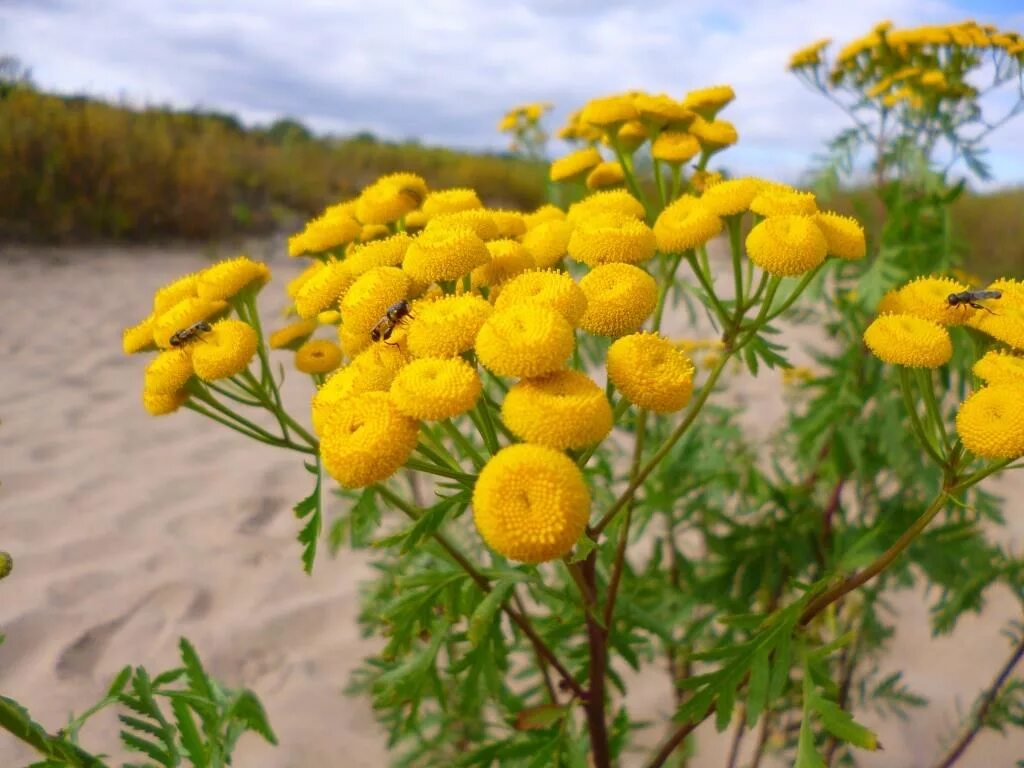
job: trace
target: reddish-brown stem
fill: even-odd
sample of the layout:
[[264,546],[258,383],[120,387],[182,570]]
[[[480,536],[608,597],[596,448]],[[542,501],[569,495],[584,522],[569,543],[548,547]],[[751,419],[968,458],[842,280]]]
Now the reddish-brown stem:
[[607,659],[607,643],[606,630],[597,622],[596,549],[580,565],[580,587],[585,606],[587,636],[589,645],[589,672],[588,689],[584,702],[591,747],[591,762],[594,768],[611,768],[611,759],[605,711],[605,683]]

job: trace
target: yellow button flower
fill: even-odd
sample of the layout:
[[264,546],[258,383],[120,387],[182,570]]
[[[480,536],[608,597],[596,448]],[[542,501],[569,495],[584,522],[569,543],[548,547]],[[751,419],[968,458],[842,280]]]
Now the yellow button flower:
[[708,121],[698,116],[689,127],[688,131],[697,138],[704,151],[710,153],[716,152],[734,144],[738,141],[738,134],[734,125],[728,121],[722,120]]
[[314,333],[318,326],[318,321],[314,319],[300,320],[290,324],[274,332],[269,336],[268,343],[271,348],[296,350]]
[[328,340],[310,340],[300,346],[295,353],[295,366],[301,372],[309,374],[323,374],[334,370],[342,363],[342,351],[338,344]]
[[423,204],[422,209],[425,215],[429,218],[442,214],[474,209],[483,208],[482,203],[474,190],[467,188],[454,188],[436,191],[429,193]]
[[299,316],[305,319],[315,318],[320,312],[329,308],[338,301],[355,281],[356,276],[344,261],[332,261],[327,263],[304,282],[295,297],[295,306]]
[[1009,384],[1024,387],[1024,357],[1008,353],[1001,350],[991,350],[975,363],[972,370],[975,375],[987,383],[993,385]]
[[990,459],[1014,459],[1024,454],[1024,387],[1019,384],[994,384],[976,391],[963,402],[956,418],[957,432],[964,446],[977,456]]
[[606,362],[609,378],[622,394],[639,407],[660,413],[674,412],[684,407],[692,395],[694,370],[693,362],[668,340],[656,334],[648,333],[638,333],[622,337],[615,341],[608,350]]
[[558,312],[540,304],[517,304],[496,310],[485,322],[477,336],[475,346],[478,358],[483,365],[498,375],[523,378],[541,376],[562,368],[574,347],[574,336],[572,328]]
[[342,203],[328,208],[321,216],[307,223],[306,227],[299,237],[289,241],[289,256],[297,256],[307,253],[320,253],[341,247],[357,239],[362,231],[362,226],[354,216],[354,203]]
[[865,331],[863,337],[866,344],[873,354],[884,362],[910,367],[935,368],[943,365],[949,361],[952,355],[952,344],[948,331],[942,326],[930,320],[907,314],[891,314],[876,318]]
[[657,286],[654,278],[642,269],[626,264],[608,264],[594,268],[580,280],[580,287],[587,299],[587,307],[579,323],[580,327],[594,335],[617,337],[637,331],[654,310],[657,302]]
[[858,260],[864,257],[866,253],[866,245],[864,229],[856,219],[831,212],[819,212],[815,217],[815,221],[819,228],[825,236],[828,247],[828,253],[839,258],[850,260]]
[[549,221],[558,220],[565,220],[566,216],[565,212],[556,206],[551,204],[544,204],[532,212],[522,215],[526,225],[527,231],[531,230],[541,224]]
[[571,205],[565,219],[573,224],[604,214],[621,214],[642,220],[645,216],[645,211],[642,204],[628,192],[624,190],[608,190],[592,194],[580,201]]
[[198,296],[197,289],[199,273],[192,273],[183,276],[160,288],[155,292],[153,304],[154,314],[158,316],[185,299]]
[[480,296],[468,294],[448,296],[431,301],[427,300],[417,302],[412,308],[412,318],[408,327],[408,346],[411,354],[417,357],[447,358],[456,356],[472,348],[480,328],[493,311],[492,305]]
[[358,354],[348,365],[332,374],[313,396],[311,406],[311,416],[314,429],[318,435],[322,433],[324,423],[328,414],[336,403],[348,397],[369,392],[387,392],[399,370],[408,362],[405,355],[398,348],[387,345],[376,345]]
[[[622,151],[630,154],[634,152],[648,140],[649,136],[648,129],[642,121],[638,120],[631,120],[622,124],[618,129],[616,133],[617,144]],[[611,145],[607,133],[602,139],[606,145]]]
[[640,120],[648,124],[660,127],[669,124],[685,127],[694,119],[695,113],[685,107],[682,102],[676,100],[664,94],[639,94],[634,99],[634,104],[639,114]]
[[155,318],[153,329],[153,338],[158,347],[165,349],[170,346],[170,338],[177,332],[204,320],[209,321],[224,314],[228,311],[228,305],[225,301],[217,300],[213,301],[196,297],[190,297],[182,300]]
[[428,233],[444,229],[467,228],[474,232],[481,240],[487,241],[499,238],[499,230],[496,222],[490,211],[486,209],[473,209],[453,213],[441,214],[431,219],[424,231]]
[[266,264],[254,261],[245,256],[222,261],[204,270],[199,274],[196,287],[198,296],[210,300],[229,300],[248,286],[260,288],[270,280],[270,271]]
[[566,455],[545,446],[518,444],[501,449],[488,463],[481,472],[473,492],[473,517],[478,530],[489,547],[510,560],[528,563],[537,563],[560,558],[568,554],[585,529],[589,517],[590,495],[581,471]]
[[751,203],[760,190],[762,185],[761,180],[751,177],[745,177],[720,182],[709,186],[700,197],[700,201],[707,210],[719,216],[726,216],[738,214],[748,210]]
[[358,240],[360,244],[364,244],[368,242],[388,237],[391,233],[391,229],[388,225],[378,224],[366,224],[361,227]]
[[561,370],[544,377],[520,381],[510,389],[502,404],[502,418],[510,430],[524,441],[562,450],[585,447],[600,442],[610,433],[613,423],[612,410],[602,389],[583,373],[571,370]]
[[340,306],[344,327],[348,333],[366,337],[368,345],[371,331],[384,316],[389,307],[407,298],[411,286],[409,276],[401,269],[394,267],[376,267],[358,277],[348,290],[341,301]]
[[565,181],[580,177],[602,162],[603,158],[598,150],[592,147],[587,147],[572,152],[552,162],[550,169],[550,179],[556,182]]
[[488,242],[487,247],[491,257],[489,262],[473,270],[471,274],[471,283],[473,287],[500,285],[515,276],[528,270],[536,269],[536,262],[530,252],[521,244],[515,240],[504,239]]
[[630,95],[622,94],[592,100],[585,105],[581,114],[582,122],[604,128],[611,127],[629,120],[637,119],[639,115]]
[[356,202],[355,213],[360,222],[367,224],[385,225],[397,221],[420,205],[427,196],[427,184],[421,177],[410,173],[396,173],[380,178],[372,184],[364,188]]
[[142,396],[143,406],[148,413],[153,416],[158,416],[167,415],[176,411],[187,401],[189,396],[187,392],[183,391],[179,391],[169,394],[152,392],[144,387]]
[[802,192],[777,185],[765,185],[752,200],[749,207],[751,211],[765,217],[788,215],[798,215],[815,216],[818,212],[815,195],[810,192]]
[[386,392],[369,392],[339,400],[327,413],[323,424],[320,451],[325,469],[345,488],[357,488],[383,481],[396,472],[409,457],[416,445],[418,437],[418,422],[399,413]]
[[891,314],[902,314],[904,311],[899,296],[899,291],[894,289],[885,293],[876,308],[876,315]]
[[450,418],[472,410],[482,390],[482,383],[476,370],[460,357],[447,358],[425,358],[412,361],[398,372],[390,388],[392,401],[400,412],[411,418],[422,420],[438,420]]
[[618,186],[624,183],[625,175],[624,171],[620,163],[616,162],[602,162],[591,170],[586,179],[586,185],[588,189],[595,190]]
[[150,351],[155,349],[154,333],[155,315],[151,315],[138,324],[123,330],[122,341],[122,346],[124,354],[133,354],[144,351]]
[[700,89],[693,90],[687,93],[683,101],[683,106],[708,120],[713,119],[717,113],[735,98],[734,88],[728,85],[716,85]]
[[568,243],[573,230],[573,225],[563,219],[553,219],[539,223],[527,231],[522,237],[522,244],[532,255],[538,268],[545,269],[555,266],[567,253]]
[[706,243],[722,231],[723,224],[721,219],[702,205],[700,200],[688,195],[684,195],[665,208],[655,222],[653,230],[658,250],[664,253],[679,253],[696,248]]
[[499,238],[515,238],[524,234],[527,228],[524,216],[521,212],[512,210],[494,209],[489,209],[488,212],[497,227]]
[[651,151],[652,157],[675,165],[687,162],[697,155],[701,151],[701,146],[697,138],[686,130],[666,130],[661,133],[652,144]]
[[827,253],[827,240],[811,216],[780,215],[768,218],[760,222],[751,230],[746,239],[746,250],[751,260],[764,271],[777,276],[790,276],[802,274],[818,266],[825,260]]
[[540,305],[555,309],[572,327],[577,325],[586,308],[586,296],[568,273],[551,270],[538,270],[523,273],[513,278],[503,285],[500,293],[494,303],[495,309],[500,310],[514,306]]
[[429,226],[415,240],[408,250],[402,267],[414,280],[425,283],[455,280],[470,272],[475,268],[487,262],[490,256],[483,240],[472,230],[466,227],[444,228],[431,231]]
[[144,391],[153,395],[173,395],[181,391],[194,373],[192,357],[190,348],[170,349],[162,351],[147,365],[144,376]]
[[325,267],[324,263],[317,260],[314,260],[298,275],[286,284],[286,293],[288,297],[294,300],[298,292],[308,279]]
[[953,307],[949,305],[948,295],[968,290],[968,286],[948,277],[922,277],[911,281],[897,291],[897,301],[900,312],[917,316],[945,325],[961,325],[967,322],[977,310],[968,307]]
[[192,345],[192,359],[197,376],[206,381],[211,381],[234,376],[245,370],[256,353],[259,340],[256,331],[246,323],[236,320],[222,320],[212,325],[212,331],[203,335],[202,342]]
[[988,307],[990,311],[979,310],[974,312],[967,324],[1018,350],[1024,350],[1024,283],[1016,280],[1000,279],[988,286],[988,290],[997,290],[1002,292],[1001,298],[979,302],[984,306]]
[[575,226],[568,245],[568,254],[577,261],[592,267],[612,263],[640,263],[653,257],[656,249],[656,241],[654,233],[645,223],[634,218],[617,214],[607,214],[582,220]]
[[347,255],[344,262],[353,273],[358,276],[376,267],[385,266],[397,267],[401,265],[408,248],[413,241],[412,237],[404,232],[400,232],[389,237],[358,245]]

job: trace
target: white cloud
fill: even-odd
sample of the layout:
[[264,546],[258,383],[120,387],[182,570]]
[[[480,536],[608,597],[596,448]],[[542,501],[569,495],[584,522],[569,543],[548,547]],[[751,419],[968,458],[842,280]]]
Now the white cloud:
[[[248,120],[265,120],[276,115],[296,116],[319,129],[346,132],[368,129],[383,136],[462,146],[499,148],[504,144],[493,128],[504,107],[526,100],[548,100],[557,103],[556,121],[591,96],[632,87],[681,95],[688,89],[718,82],[731,82],[739,96],[726,115],[738,126],[743,141],[730,155],[731,165],[743,170],[794,178],[828,137],[847,124],[842,114],[784,70],[790,52],[819,37],[836,36],[842,41],[862,33],[883,17],[905,24],[960,20],[965,11],[936,0],[749,0],[745,2],[651,0],[625,3],[549,0],[492,3],[485,0],[377,0],[373,3],[344,0],[135,0],[10,0],[0,8],[0,50],[15,54],[32,67],[40,85],[62,91],[235,111]],[[997,176],[1002,182],[1024,181],[1024,122],[1023,118],[993,137]]]

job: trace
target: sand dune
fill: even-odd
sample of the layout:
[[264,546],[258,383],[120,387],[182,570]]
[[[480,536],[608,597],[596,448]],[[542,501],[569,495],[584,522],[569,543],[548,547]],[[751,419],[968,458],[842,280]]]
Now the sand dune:
[[[0,254],[0,547],[15,555],[15,573],[0,584],[0,627],[8,639],[0,648],[0,692],[24,703],[49,729],[59,728],[68,712],[89,706],[125,662],[159,669],[175,664],[178,636],[190,637],[213,673],[231,685],[247,685],[262,697],[282,744],[275,751],[253,735],[243,740],[237,765],[294,768],[334,765],[377,766],[386,764],[385,740],[365,701],[341,694],[351,670],[376,644],[360,637],[355,621],[359,582],[368,572],[366,556],[346,551],[334,561],[322,555],[312,577],[302,573],[291,505],[309,491],[310,479],[295,456],[261,446],[188,413],[155,420],[144,413],[139,398],[144,360],[120,355],[120,328],[148,314],[153,289],[182,273],[205,266],[213,256],[188,247],[160,248],[4,249]],[[908,593],[895,602],[901,621],[889,666],[907,669],[907,682],[933,699],[932,709],[909,724],[865,718],[878,725],[886,751],[863,762],[875,766],[928,766],[956,727],[956,707],[966,707],[1007,651],[997,631],[1017,608],[1008,595],[997,595],[982,617],[968,619],[954,637],[929,642],[923,597]],[[767,435],[784,407],[778,383],[770,374],[759,382],[741,376],[731,395],[751,407],[749,417],[758,434]],[[1024,754],[1024,743],[985,733],[961,765],[1007,766]],[[299,268],[282,257],[281,241],[252,243],[250,254],[270,261],[278,278],[266,291],[261,304],[272,311],[284,305],[282,281]],[[669,691],[658,668],[642,675],[635,699],[636,716],[669,714]],[[85,731],[86,747],[116,751],[115,722],[108,716]],[[721,765],[726,736],[707,734],[695,765]],[[0,734],[0,766],[24,765],[33,755]],[[309,384],[294,375],[285,388],[294,413],[304,414]],[[1007,507],[1012,540],[1021,547],[1024,520],[1016,503]],[[995,486],[1018,500],[1024,491],[1023,477]]]

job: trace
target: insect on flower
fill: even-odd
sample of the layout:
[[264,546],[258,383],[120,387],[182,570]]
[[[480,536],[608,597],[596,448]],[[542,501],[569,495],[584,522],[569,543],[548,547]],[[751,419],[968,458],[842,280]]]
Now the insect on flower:
[[977,302],[988,299],[1000,299],[1002,296],[1002,292],[998,290],[979,290],[977,291],[969,290],[951,294],[947,297],[947,301],[950,307],[963,306],[969,306],[975,309],[982,309],[992,314],[996,314],[986,307]]
[[179,347],[183,346],[188,342],[195,339],[201,339],[200,333],[210,332],[212,328],[208,322],[204,321],[200,321],[189,326],[174,333],[169,339],[170,346],[175,347]]
[[371,339],[375,342],[383,340],[387,343],[395,329],[404,319],[412,317],[409,305],[405,299],[389,306],[384,315],[373,327],[370,333]]

